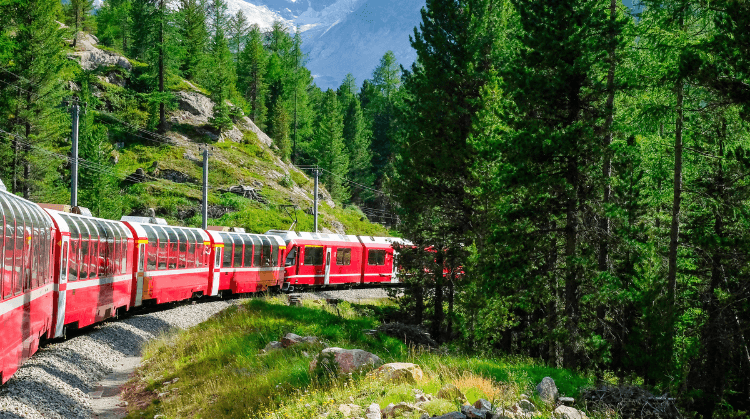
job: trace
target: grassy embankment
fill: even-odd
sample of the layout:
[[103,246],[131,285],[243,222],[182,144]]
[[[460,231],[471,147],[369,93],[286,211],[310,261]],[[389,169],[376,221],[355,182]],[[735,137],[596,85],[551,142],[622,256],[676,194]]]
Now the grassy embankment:
[[[389,403],[413,402],[415,387],[433,395],[446,383],[452,383],[462,390],[470,402],[484,397],[497,405],[513,405],[521,393],[532,394],[534,386],[545,376],[553,376],[562,395],[577,396],[579,389],[591,384],[591,379],[562,369],[550,368],[527,359],[510,359],[429,352],[408,347],[399,340],[380,334],[372,336],[364,332],[377,326],[379,315],[394,308],[389,303],[341,304],[337,310],[320,303],[306,301],[304,307],[288,307],[279,299],[256,299],[227,310],[193,329],[165,336],[145,347],[143,365],[124,393],[130,402],[129,418],[151,418],[160,413],[169,418],[186,417],[222,418],[316,418],[330,411],[329,418],[344,417],[337,411],[339,404],[354,403],[365,408],[374,402],[385,408]],[[375,353],[386,362],[412,362],[420,365],[425,373],[425,381],[414,384],[387,383],[361,375],[331,378],[309,369],[309,362],[324,346],[304,344],[263,354],[261,350],[269,342],[290,333],[318,336],[331,346],[363,349]],[[423,407],[433,416],[459,409],[459,403],[436,399]],[[550,417],[547,410],[542,417]],[[531,399],[541,406],[539,400]]]

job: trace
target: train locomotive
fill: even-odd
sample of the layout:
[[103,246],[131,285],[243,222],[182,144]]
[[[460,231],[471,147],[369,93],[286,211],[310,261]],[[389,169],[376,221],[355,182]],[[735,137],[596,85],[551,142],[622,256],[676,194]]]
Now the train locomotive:
[[288,291],[303,287],[327,287],[398,283],[397,254],[391,245],[402,239],[274,230],[261,234],[207,230],[130,221],[114,221],[46,208],[4,191],[0,182],[0,384],[4,384],[30,356],[34,354],[44,339],[64,338],[69,330],[85,327],[122,314],[142,305],[161,304],[205,296],[223,297],[230,295],[282,289]]

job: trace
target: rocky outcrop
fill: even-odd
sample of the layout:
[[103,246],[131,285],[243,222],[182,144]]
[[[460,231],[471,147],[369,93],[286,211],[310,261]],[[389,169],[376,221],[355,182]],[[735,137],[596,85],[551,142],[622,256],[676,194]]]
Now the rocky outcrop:
[[170,119],[174,123],[180,123],[194,125],[203,125],[208,124],[209,119],[213,117],[213,113],[214,103],[206,96],[197,92],[178,91],[174,93],[178,106],[178,110],[173,112]]
[[96,47],[98,40],[95,36],[81,32],[76,35],[75,46],[75,52],[69,54],[69,58],[73,59],[78,61],[81,67],[85,70],[93,70],[99,67],[118,66],[123,68],[128,71],[132,70],[132,65],[127,58],[117,53],[100,49]]
[[462,391],[452,384],[447,384],[438,392],[437,397],[447,400],[452,401],[456,401],[462,403],[467,400]]
[[382,360],[376,355],[360,349],[344,349],[336,347],[323,349],[318,355],[310,364],[310,371],[320,367],[332,372],[336,371],[341,374],[346,374],[370,368],[376,367],[382,364]]

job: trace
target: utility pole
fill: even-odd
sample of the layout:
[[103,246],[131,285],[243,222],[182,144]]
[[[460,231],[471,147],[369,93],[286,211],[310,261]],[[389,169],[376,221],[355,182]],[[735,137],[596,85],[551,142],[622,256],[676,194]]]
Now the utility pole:
[[208,158],[209,154],[207,148],[204,148],[203,153],[203,180],[202,203],[202,229],[205,230],[207,229],[207,213],[208,205],[207,207],[208,185]]
[[79,107],[77,102],[73,102],[72,109],[72,143],[71,180],[71,207],[75,207],[78,206],[77,197],[78,199],[78,142],[79,120]]
[[318,168],[314,169],[314,207],[313,211],[314,219],[314,232],[317,233],[318,231],[318,192],[319,172]]

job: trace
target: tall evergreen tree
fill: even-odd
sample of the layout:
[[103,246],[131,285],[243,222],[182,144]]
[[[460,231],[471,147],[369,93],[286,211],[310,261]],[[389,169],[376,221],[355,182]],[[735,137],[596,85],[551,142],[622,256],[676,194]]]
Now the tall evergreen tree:
[[349,199],[349,189],[345,181],[348,172],[349,160],[343,138],[343,121],[336,94],[333,90],[329,89],[325,94],[320,107],[319,119],[314,138],[314,146],[313,156],[324,171],[321,177],[324,183],[334,200],[341,202]]
[[263,46],[263,36],[258,25],[253,25],[249,34],[248,40],[239,56],[237,67],[238,89],[250,106],[251,109],[250,116],[254,123],[262,130],[266,127],[265,119],[266,113],[265,103],[267,91],[266,72],[266,67],[268,59],[268,55]]
[[92,13],[94,9],[93,0],[71,0],[65,7],[65,12],[67,23],[72,26],[76,33],[80,31],[92,31],[95,22]]
[[215,104],[211,120],[211,124],[221,132],[231,126],[231,120],[229,116],[229,108],[226,102],[229,98],[231,90],[235,83],[233,63],[227,39],[225,35],[228,23],[227,6],[225,0],[212,0],[209,7],[209,16],[211,23],[212,37],[209,45],[210,61],[212,72],[207,78],[207,85]]
[[54,0],[37,0],[11,3],[4,9],[13,19],[13,49],[11,65],[6,68],[16,76],[14,83],[5,85],[3,95],[4,103],[2,121],[8,131],[16,135],[13,142],[12,183],[10,189],[28,199],[47,199],[52,190],[55,166],[48,163],[46,154],[39,152],[39,148],[58,148],[68,132],[65,112],[61,106],[63,97],[61,77],[66,61],[63,52],[59,25],[55,20],[59,14],[60,3]]
[[131,26],[131,0],[106,0],[97,11],[96,16],[96,34],[101,44],[109,46],[121,46],[123,52],[127,52]]
[[357,86],[353,75],[348,74],[338,89],[339,100],[343,114],[343,137],[349,154],[349,165],[348,178],[362,186],[351,191],[354,199],[361,203],[372,197],[371,191],[364,188],[371,188],[374,180],[374,174],[372,173],[371,132],[365,120],[357,94]]
[[387,51],[373,72],[372,78],[365,86],[362,93],[366,106],[362,107],[372,122],[373,137],[372,141],[373,165],[376,175],[378,184],[382,183],[384,174],[393,154],[393,144],[396,133],[396,106],[400,99],[399,92],[401,85],[401,71],[392,51]]
[[248,21],[242,10],[238,10],[236,14],[230,17],[228,29],[228,36],[230,40],[230,49],[235,56],[235,57],[239,56],[246,39],[249,29]]
[[201,79],[206,71],[207,47],[209,36],[206,24],[206,6],[203,0],[180,0],[179,9],[179,15],[177,19],[178,30],[180,39],[184,46],[180,66],[180,70],[186,79],[195,81]]

